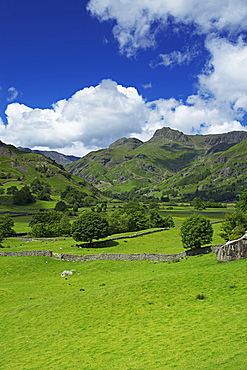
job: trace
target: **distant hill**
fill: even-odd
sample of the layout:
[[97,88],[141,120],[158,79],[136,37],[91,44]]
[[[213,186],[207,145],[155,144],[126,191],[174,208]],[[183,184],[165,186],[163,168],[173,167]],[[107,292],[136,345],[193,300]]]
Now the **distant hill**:
[[146,142],[131,138],[123,138],[116,141],[107,148],[90,153],[76,161],[65,166],[68,171],[89,181],[99,189],[119,193],[134,190],[142,193],[161,192],[172,195],[178,194],[182,200],[185,194],[193,198],[198,191],[206,197],[216,197],[217,194],[231,192],[235,194],[229,198],[234,198],[237,193],[242,191],[246,185],[247,151],[247,131],[236,131],[223,134],[203,135],[186,135],[179,131],[165,127],[156,131],[152,138]]
[[37,177],[40,181],[49,183],[54,194],[58,194],[65,189],[68,185],[73,187],[90,195],[96,195],[100,193],[96,188],[85,180],[71,174],[53,160],[44,156],[45,155],[22,151],[11,145],[7,145],[0,141],[0,185],[15,180],[22,181],[23,185],[31,183]]
[[62,165],[63,166],[72,162],[79,160],[81,158],[71,155],[67,155],[59,153],[55,151],[50,151],[32,150],[28,148],[18,147],[19,150],[31,153],[41,154],[53,160],[57,163]]

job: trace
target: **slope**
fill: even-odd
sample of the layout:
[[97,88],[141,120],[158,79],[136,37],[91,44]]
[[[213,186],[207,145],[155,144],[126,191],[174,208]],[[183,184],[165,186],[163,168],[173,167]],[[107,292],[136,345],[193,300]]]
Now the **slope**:
[[11,145],[6,145],[0,141],[0,185],[3,185],[8,182],[19,181],[24,185],[29,184],[36,178],[47,183],[51,186],[53,193],[58,193],[66,188],[67,185],[73,186],[89,194],[97,194],[99,193],[96,188],[88,183],[88,182],[69,173],[60,165],[59,165],[54,161],[40,154],[23,152]]
[[[66,166],[70,172],[90,181],[101,190],[110,190],[115,193],[119,193],[135,189],[141,192],[166,191],[177,186],[177,194],[194,193],[198,187],[205,188],[217,188],[226,177],[230,185],[230,178],[241,177],[240,173],[231,173],[223,157],[223,153],[233,153],[231,157],[236,158],[235,150],[240,150],[236,145],[247,139],[247,132],[243,131],[230,132],[225,134],[204,135],[186,135],[178,131],[165,127],[156,131],[152,138],[146,142],[131,138],[123,138],[110,145],[109,148],[90,153],[79,160]],[[244,145],[241,150],[246,154],[246,149]],[[242,161],[245,162],[245,155],[242,153]],[[208,176],[208,183],[204,181]],[[238,162],[232,159],[231,163]],[[210,178],[215,173],[215,178]]]

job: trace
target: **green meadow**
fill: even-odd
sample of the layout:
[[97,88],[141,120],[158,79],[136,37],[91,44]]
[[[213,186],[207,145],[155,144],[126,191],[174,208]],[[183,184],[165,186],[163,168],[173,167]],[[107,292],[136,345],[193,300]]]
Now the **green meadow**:
[[[181,241],[179,228],[171,228],[171,229],[151,234],[130,239],[122,239],[109,242],[108,244],[98,248],[78,248],[75,241],[71,238],[66,238],[44,239],[31,241],[23,239],[11,238],[5,239],[2,244],[3,248],[2,251],[19,251],[26,250],[24,251],[41,250],[51,250],[56,253],[66,253],[83,255],[86,254],[111,253],[161,253],[168,254],[179,253],[184,250]],[[214,233],[212,245],[218,245],[223,244],[224,240],[219,236],[220,224],[213,224]],[[131,233],[119,234],[110,236],[110,238],[126,235],[131,235],[139,233]],[[27,228],[27,223],[22,226]],[[20,224],[17,224],[19,228],[21,229]]]
[[[246,275],[247,261],[243,260],[225,263],[218,263],[214,254],[187,258],[175,263],[153,263],[149,261],[124,262],[120,261],[69,262],[40,257],[15,258],[17,257],[0,257],[1,326],[0,361],[0,369],[66,369],[101,370],[120,369],[124,370],[165,369],[199,369],[236,369],[243,370],[247,369],[246,338],[247,323],[246,318]],[[73,276],[59,277],[63,270],[73,270]],[[205,299],[195,299],[199,295]]]
[[[218,264],[215,253],[182,259],[177,262],[121,261],[70,262],[41,257],[0,257],[0,309],[1,314],[0,369],[23,370],[35,369],[122,370],[168,370],[172,369],[185,370],[211,370],[215,368],[222,370],[238,369],[243,370],[247,369],[246,338],[247,325],[246,314],[247,288],[246,284],[247,260],[242,260]],[[72,238],[47,239],[34,241],[12,238],[4,239],[1,251],[40,250],[51,250],[58,253],[85,254],[104,253],[178,253],[183,251],[180,235],[179,227],[188,214],[186,208],[173,210],[173,215],[176,227],[168,230],[131,239],[116,240],[101,248],[78,248]],[[28,232],[31,215],[14,217],[15,229],[18,232]],[[213,224],[214,231],[213,244],[223,244],[224,240],[219,235],[220,223]],[[223,219],[221,210],[211,210],[208,214],[212,222]],[[64,270],[73,271],[73,276],[59,277]]]

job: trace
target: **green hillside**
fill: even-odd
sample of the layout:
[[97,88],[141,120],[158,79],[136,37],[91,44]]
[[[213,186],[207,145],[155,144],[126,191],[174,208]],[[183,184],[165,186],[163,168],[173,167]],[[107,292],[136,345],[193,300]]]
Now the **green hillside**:
[[43,182],[48,183],[51,187],[52,194],[60,194],[60,192],[65,190],[67,186],[71,186],[90,195],[92,194],[96,195],[100,193],[94,186],[90,185],[87,181],[69,173],[60,165],[59,165],[54,161],[39,154],[29,153],[21,151],[11,145],[7,145],[1,142],[0,143],[0,185],[4,187],[15,186],[18,188],[25,185],[29,185],[35,178]]
[[141,193],[162,192],[168,192],[172,189],[182,198],[185,194],[193,194],[197,191],[202,191],[206,197],[212,194],[220,188],[223,192],[232,192],[237,193],[242,191],[245,185],[244,170],[247,164],[247,132],[243,131],[230,132],[225,134],[204,135],[186,135],[180,132],[166,127],[156,131],[154,135],[149,141],[145,142],[132,138],[121,138],[107,148],[90,153],[79,160],[66,166],[69,171],[91,182],[98,188],[102,190],[110,190],[114,193],[119,193],[135,189]]

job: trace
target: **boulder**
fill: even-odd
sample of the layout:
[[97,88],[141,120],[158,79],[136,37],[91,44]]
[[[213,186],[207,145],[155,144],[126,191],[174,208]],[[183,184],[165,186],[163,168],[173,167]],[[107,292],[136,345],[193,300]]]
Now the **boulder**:
[[247,258],[247,231],[242,237],[236,240],[229,241],[221,247],[220,246],[216,252],[216,254],[217,260],[220,262],[224,262],[237,260],[245,258]]
[[71,271],[65,270],[61,273],[60,277],[64,277],[68,275],[73,275],[73,272]]

